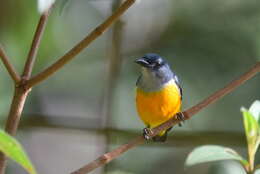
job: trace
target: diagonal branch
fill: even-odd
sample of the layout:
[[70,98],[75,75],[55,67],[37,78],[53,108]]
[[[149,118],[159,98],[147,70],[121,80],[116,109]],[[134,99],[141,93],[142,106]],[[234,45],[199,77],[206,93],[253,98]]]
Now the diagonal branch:
[[20,75],[18,74],[13,66],[9,60],[9,59],[5,52],[4,51],[3,47],[0,44],[0,57],[4,64],[7,70],[11,77],[14,81],[16,83],[18,83],[20,80]]
[[93,41],[98,37],[114,23],[132,4],[136,1],[134,0],[126,0],[111,16],[95,29],[87,36],[76,45],[69,51],[57,61],[53,64],[29,80],[26,87],[29,88],[41,82],[50,76],[61,68],[67,63],[71,60],[77,55]]
[[[217,91],[207,98],[203,100],[203,101],[192,107],[188,109],[183,112],[184,118],[186,120],[190,119],[192,116],[209,105],[210,104],[215,102],[224,96],[231,92],[237,87],[241,85],[245,82],[250,79],[254,76],[259,72],[260,72],[260,62],[257,63],[247,72],[242,75],[237,79],[231,82],[223,88]],[[145,142],[144,138],[141,136],[139,136],[128,143],[124,144],[117,148],[109,152],[104,154],[95,160],[87,164],[81,168],[71,173],[74,174],[83,174],[88,173],[93,170],[103,165],[108,163],[119,156],[123,153]],[[179,123],[180,121],[175,115],[173,118],[155,128],[151,130],[151,134],[148,136],[152,137],[158,134],[160,131],[165,130]]]
[[25,64],[23,73],[22,77],[24,80],[28,80],[30,78],[31,74],[34,64],[36,56],[38,52],[38,50],[43,33],[48,19],[50,9],[48,10],[42,14],[40,18],[37,26],[36,31],[34,35],[30,50],[28,55],[27,60]]

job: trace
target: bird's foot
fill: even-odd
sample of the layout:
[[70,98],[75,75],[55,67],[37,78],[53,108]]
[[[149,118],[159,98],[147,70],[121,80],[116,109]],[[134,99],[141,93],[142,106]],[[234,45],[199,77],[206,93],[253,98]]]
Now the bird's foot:
[[143,136],[145,140],[150,140],[152,136],[153,133],[151,129],[149,128],[144,128],[143,131]]
[[181,112],[180,112],[176,114],[177,118],[180,122],[177,124],[181,127],[182,126],[185,120],[185,117],[183,113]]

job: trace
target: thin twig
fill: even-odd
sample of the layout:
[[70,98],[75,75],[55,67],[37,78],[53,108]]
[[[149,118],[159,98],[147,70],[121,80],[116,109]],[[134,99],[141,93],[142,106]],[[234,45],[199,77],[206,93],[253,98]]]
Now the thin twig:
[[28,54],[27,60],[25,64],[23,74],[22,76],[23,80],[27,80],[30,78],[34,64],[36,56],[38,52],[38,50],[43,33],[48,19],[50,8],[49,10],[43,13],[40,18],[37,26],[36,31],[34,35],[30,50]]
[[[217,101],[218,100],[232,91],[237,87],[241,85],[246,81],[250,79],[254,76],[259,72],[260,72],[260,62],[259,62],[247,72],[242,75],[237,79],[233,81],[223,88],[217,91],[207,98],[201,102],[194,106],[189,109],[188,109],[183,112],[184,118],[186,120],[190,119],[191,117],[202,109],[206,107],[210,104]],[[95,160],[85,165],[81,168],[71,173],[74,174],[84,174],[89,172],[107,163],[121,155],[123,153],[138,145],[139,145],[145,142],[144,138],[141,136],[139,136],[128,143],[121,146],[115,149],[110,152],[104,154]],[[173,118],[153,129],[151,131],[150,137],[157,135],[160,131],[165,130],[179,123],[180,121],[175,115]]]
[[3,47],[0,44],[0,57],[4,64],[7,70],[11,77],[14,81],[17,84],[20,80],[21,79],[19,74],[18,74],[13,66],[9,60],[9,59],[5,52],[4,51]]
[[35,85],[41,82],[57,71],[61,68],[67,63],[71,60],[85,48],[93,41],[102,34],[103,34],[104,31],[108,29],[110,25],[118,19],[135,1],[136,0],[126,0],[111,16],[95,29],[87,36],[76,45],[69,51],[57,61],[53,64],[35,76],[30,79],[27,84],[26,88],[30,88]]

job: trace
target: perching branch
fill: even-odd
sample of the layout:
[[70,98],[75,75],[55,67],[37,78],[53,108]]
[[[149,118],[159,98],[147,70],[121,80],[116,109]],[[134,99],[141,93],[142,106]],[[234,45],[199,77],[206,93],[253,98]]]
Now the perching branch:
[[50,8],[49,10],[43,13],[40,18],[36,29],[35,35],[34,35],[30,50],[28,55],[27,60],[25,64],[23,74],[22,76],[23,80],[28,80],[30,78],[31,74],[34,64],[36,56],[38,52],[38,50],[43,33],[48,19]]
[[[242,75],[237,79],[233,81],[227,85],[223,88],[217,91],[207,98],[203,100],[203,101],[192,107],[188,109],[183,112],[184,118],[186,120],[190,119],[192,116],[210,104],[217,101],[218,100],[232,91],[237,87],[241,85],[245,82],[250,79],[254,76],[259,72],[260,72],[260,62],[257,63],[247,72]],[[123,153],[132,148],[145,142],[144,138],[141,136],[139,136],[128,143],[121,146],[109,152],[104,154],[95,160],[87,164],[81,168],[71,173],[74,174],[84,174],[89,172],[103,165],[108,163],[119,156]],[[158,134],[160,131],[165,130],[179,123],[180,121],[175,115],[173,118],[155,128],[152,129],[150,134],[149,137],[152,137]]]
[[8,57],[4,51],[3,47],[0,44],[0,57],[3,62],[3,63],[5,66],[12,79],[13,79],[15,83],[18,83],[20,80],[20,75],[18,74],[13,66],[9,60]]
[[67,63],[71,60],[85,48],[93,41],[98,37],[114,23],[131,5],[136,1],[134,0],[126,0],[111,16],[95,29],[87,36],[76,45],[69,51],[57,61],[53,64],[29,80],[26,86],[26,88],[30,88],[35,85],[41,82],[50,76],[61,68]]

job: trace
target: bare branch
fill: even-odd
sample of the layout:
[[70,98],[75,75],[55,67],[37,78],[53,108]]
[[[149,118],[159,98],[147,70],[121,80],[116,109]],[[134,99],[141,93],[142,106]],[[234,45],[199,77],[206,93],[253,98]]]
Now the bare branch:
[[48,19],[50,8],[49,10],[43,13],[40,18],[36,29],[35,35],[34,35],[30,50],[28,55],[27,60],[25,64],[23,74],[22,76],[23,80],[28,80],[30,78],[31,74],[34,64],[36,56],[38,52],[38,50],[43,33]]
[[[0,46],[0,56],[3,57],[3,61],[5,64],[10,74],[18,85],[16,85],[14,95],[10,109],[5,127],[5,131],[11,135],[13,136],[16,134],[20,120],[21,115],[23,110],[26,99],[30,90],[29,89],[25,89],[23,85],[23,81],[21,81],[21,77],[17,75],[17,74],[14,70],[14,69],[8,61],[8,60]],[[24,70],[22,80],[28,80],[30,77],[35,60],[36,55],[38,51],[39,46],[43,32],[44,31],[48,16],[48,11],[41,16],[36,30],[28,56],[27,61],[24,67]],[[4,174],[5,172],[7,158],[6,157],[3,153],[0,153],[0,174]]]
[[97,168],[105,164],[110,162],[112,160],[128,150],[136,146],[141,144],[145,141],[142,136],[139,136],[128,143],[120,146],[112,151],[109,152],[104,154],[95,160],[84,166],[78,170],[74,172],[71,173],[73,174],[83,174],[88,173]]
[[[260,72],[260,62],[259,62],[247,72],[242,75],[237,79],[233,81],[227,85],[223,88],[217,91],[207,98],[201,102],[194,106],[188,109],[183,112],[185,119],[186,120],[190,119],[192,116],[210,104],[217,101],[218,100],[224,96],[231,92],[237,87],[241,85],[245,82],[250,79],[254,76],[259,72]],[[104,154],[95,160],[91,162],[79,169],[71,173],[74,174],[84,174],[89,172],[103,165],[108,163],[119,156],[123,153],[138,145],[142,144],[146,140],[141,136],[139,136],[128,143],[121,146],[115,149],[110,152]],[[180,121],[175,115],[173,118],[155,128],[151,130],[151,133],[150,137],[157,135],[160,131],[165,130],[179,123]]]
[[0,57],[4,64],[7,70],[11,77],[14,81],[16,83],[18,83],[20,80],[20,75],[18,74],[13,66],[9,60],[9,59],[5,52],[4,51],[3,47],[0,44]]
[[33,77],[29,80],[26,87],[29,88],[39,83],[47,78],[64,66],[67,63],[71,60],[77,55],[93,41],[102,34],[103,34],[104,31],[108,29],[111,24],[112,24],[136,1],[134,0],[126,0],[111,16],[95,29],[75,46],[57,61],[53,64],[44,70],[40,73]]
[[[20,86],[19,86],[15,88],[15,92],[14,95],[10,109],[6,124],[5,129],[6,132],[13,136],[16,134],[20,119],[21,115],[24,105],[26,98],[28,94],[29,90],[25,90]],[[4,154],[2,153],[0,153],[0,174],[4,174],[6,163],[6,158]]]
[[[55,63],[31,79],[29,80],[35,60],[35,58],[39,45],[44,28],[47,20],[48,14],[47,12],[43,14],[40,19],[32,44],[24,70],[23,75],[23,80],[20,85],[17,85],[8,118],[6,125],[6,131],[12,135],[16,133],[19,124],[20,118],[24,105],[24,103],[29,92],[31,87],[35,85],[44,80],[66,64],[69,61],[73,58],[78,54],[87,46],[99,36],[131,6],[136,0],[126,0],[108,19],[94,30],[86,37],[81,41],[73,48],[62,57]],[[16,75],[14,69],[9,62],[1,48],[0,50],[0,56],[2,57],[3,61],[12,77],[17,83],[20,83],[20,77]],[[6,163],[6,157],[0,152],[0,174],[4,174]]]

